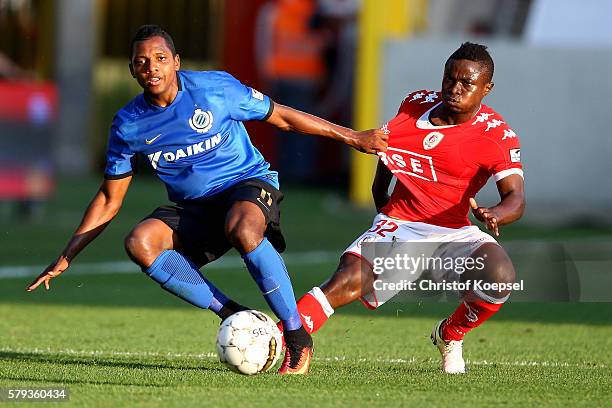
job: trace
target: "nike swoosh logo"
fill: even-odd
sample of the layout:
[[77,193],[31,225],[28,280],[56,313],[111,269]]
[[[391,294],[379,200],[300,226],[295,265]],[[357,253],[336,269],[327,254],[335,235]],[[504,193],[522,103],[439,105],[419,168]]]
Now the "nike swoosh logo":
[[162,134],[158,134],[158,135],[154,137],[151,139],[145,139],[145,143],[148,145],[152,144],[153,142],[159,138]]

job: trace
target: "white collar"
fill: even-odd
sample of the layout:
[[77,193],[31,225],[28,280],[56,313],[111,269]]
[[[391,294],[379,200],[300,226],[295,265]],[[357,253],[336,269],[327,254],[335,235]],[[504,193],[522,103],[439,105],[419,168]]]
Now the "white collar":
[[[454,127],[459,125],[453,125],[437,126],[432,124],[429,120],[429,116],[432,110],[438,106],[443,102],[440,101],[425,112],[416,122],[416,127],[420,129],[441,129]],[[479,113],[482,108],[481,104],[478,111],[475,117]]]

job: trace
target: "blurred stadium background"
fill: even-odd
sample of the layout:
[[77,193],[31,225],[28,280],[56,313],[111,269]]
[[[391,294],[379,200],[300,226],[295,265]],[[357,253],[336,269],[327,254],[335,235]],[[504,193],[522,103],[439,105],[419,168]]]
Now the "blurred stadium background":
[[[604,1],[500,0],[387,0],[383,3],[372,0],[99,0],[0,0],[0,220],[4,229],[1,257],[3,265],[42,264],[54,256],[76,224],[102,173],[108,128],[114,113],[140,90],[128,73],[128,44],[136,28],[143,23],[158,23],[172,33],[186,69],[225,69],[246,83],[271,95],[275,100],[358,129],[379,126],[391,118],[406,93],[417,88],[438,89],[445,59],[465,39],[488,44],[496,61],[495,88],[487,102],[502,113],[522,139],[528,205],[525,217],[518,224],[505,228],[502,239],[595,238],[607,249],[604,238],[611,235],[612,193],[606,176],[612,173],[612,144],[607,125],[612,92],[612,33],[609,28],[612,4]],[[283,189],[289,189],[284,220],[290,250],[340,250],[369,223],[373,210],[369,192],[375,157],[361,155],[338,143],[293,135],[280,135],[264,123],[247,124],[255,143],[281,175]],[[135,216],[114,223],[118,239],[107,249],[85,251],[84,258],[124,259],[119,238],[151,208],[165,201],[161,186],[143,162],[134,186],[150,193],[129,195]],[[498,195],[492,182],[479,196],[482,203],[495,204]],[[338,221],[335,234],[321,232],[330,217]]]
[[[486,101],[504,116],[522,139],[528,205],[524,219],[502,230],[501,240],[509,250],[522,276],[540,276],[533,284],[541,289],[532,301],[612,301],[612,189],[608,178],[612,171],[612,141],[608,125],[612,103],[612,2],[601,0],[172,0],[0,0],[0,316],[0,357],[7,362],[38,359],[22,350],[36,349],[41,341],[56,347],[150,350],[152,346],[144,334],[132,343],[123,343],[120,335],[126,315],[111,310],[120,305],[129,313],[167,322],[167,335],[173,335],[172,324],[196,313],[139,275],[123,251],[123,237],[141,218],[166,200],[164,188],[143,165],[115,222],[78,259],[51,293],[24,294],[24,285],[60,252],[101,180],[107,134],[114,112],[140,91],[128,72],[128,44],[138,25],[155,22],[171,33],[186,69],[225,69],[245,83],[271,95],[275,100],[358,129],[377,127],[392,118],[402,97],[413,89],[439,89],[443,66],[448,55],[467,39],[488,44],[496,63],[494,91]],[[279,172],[286,198],[283,204],[283,227],[288,243],[287,263],[299,295],[331,273],[341,250],[370,224],[374,211],[369,192],[375,158],[359,155],[336,143],[297,136],[280,135],[263,123],[247,124],[256,145]],[[500,320],[575,324],[580,335],[568,349],[541,346],[544,351],[555,348],[561,360],[592,339],[585,327],[605,327],[604,337],[609,340],[610,305],[513,305]],[[257,307],[266,307],[235,256],[224,263],[211,265],[211,276]],[[430,319],[417,324],[419,330],[453,306],[391,306],[381,309],[383,316],[422,316]],[[37,383],[36,365],[31,373],[0,376],[4,385],[21,378]],[[498,195],[491,184],[479,196],[481,204],[495,204]],[[84,325],[83,340],[61,331],[61,325]],[[43,334],[23,322],[32,320],[57,324]],[[319,337],[323,356],[339,328]],[[198,351],[201,345],[181,338],[176,348]],[[391,343],[402,343],[382,324],[378,334]],[[166,317],[129,307],[168,308]],[[97,344],[97,336],[112,332],[118,335]],[[595,339],[597,359],[606,348]],[[357,306],[346,308],[348,314],[363,314]],[[521,331],[514,339],[531,344]],[[500,324],[495,332],[501,336],[508,329]],[[102,306],[108,321],[95,311]],[[361,350],[376,354],[367,343]],[[143,319],[137,326],[147,334]],[[361,338],[357,333],[350,340],[358,343]],[[180,319],[171,313],[180,307]],[[213,332],[216,322],[204,327]],[[55,376],[65,380],[70,372]],[[348,327],[355,322],[345,316]]]
[[[528,210],[524,222],[549,226],[575,223],[608,224],[612,221],[612,189],[600,187],[612,171],[612,142],[606,125],[611,98],[612,34],[608,28],[612,6],[606,1],[498,0],[387,0],[383,3],[365,0],[181,0],[87,1],[65,0],[0,0],[0,121],[3,131],[0,140],[0,198],[4,203],[16,201],[27,216],[42,211],[41,203],[53,196],[54,186],[68,176],[101,173],[108,129],[113,113],[140,90],[127,71],[129,39],[140,24],[154,22],[164,26],[173,36],[186,68],[227,70],[246,83],[270,94],[276,100],[359,129],[378,126],[391,118],[404,95],[419,86],[438,90],[444,59],[466,38],[489,44],[496,63],[496,87],[487,102],[501,112],[522,138],[524,163],[527,173]],[[281,173],[283,185],[326,187],[362,207],[370,206],[369,188],[374,158],[362,157],[333,142],[277,134],[268,126],[252,123],[249,127],[258,147]],[[494,187],[483,191],[483,198],[491,202],[497,198]],[[5,204],[2,212],[13,212],[13,205]]]

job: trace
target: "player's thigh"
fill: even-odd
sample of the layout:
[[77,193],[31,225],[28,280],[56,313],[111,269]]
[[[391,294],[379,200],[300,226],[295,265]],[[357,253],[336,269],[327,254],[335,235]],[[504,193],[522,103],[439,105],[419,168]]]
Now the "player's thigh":
[[266,229],[266,219],[260,208],[255,204],[249,201],[235,201],[232,204],[226,216],[225,223],[225,232],[226,236],[234,246],[251,246],[255,245],[251,250],[258,245],[262,238]]
[[159,219],[149,218],[142,221],[134,227],[126,237],[124,242],[125,248],[130,258],[138,264],[144,267],[149,267],[163,250],[180,249],[180,241],[178,235],[165,223]]
[[379,214],[374,218],[371,228],[367,230],[351,243],[345,250],[342,256],[340,265],[333,276],[322,287],[324,294],[326,289],[333,293],[339,304],[347,304],[359,298],[369,309],[374,309],[381,304],[374,289],[374,283],[377,278],[372,267],[379,251],[392,245],[400,229],[397,221],[383,214]]
[[283,199],[283,194],[271,184],[259,179],[251,179],[238,183],[218,199],[228,208],[225,221],[225,235],[235,248],[244,253],[252,250],[260,243],[264,235],[268,237],[273,246],[281,253],[285,248],[285,243],[280,230],[280,203]]

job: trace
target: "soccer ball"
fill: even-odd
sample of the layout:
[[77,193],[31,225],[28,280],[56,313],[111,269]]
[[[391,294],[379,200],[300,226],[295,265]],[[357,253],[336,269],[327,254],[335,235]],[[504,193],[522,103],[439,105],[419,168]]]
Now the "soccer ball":
[[220,361],[237,373],[248,375],[252,375],[264,372],[274,365],[280,357],[282,345],[282,335],[273,320],[264,313],[254,310],[248,310],[234,313],[222,323],[217,335],[216,348]]

